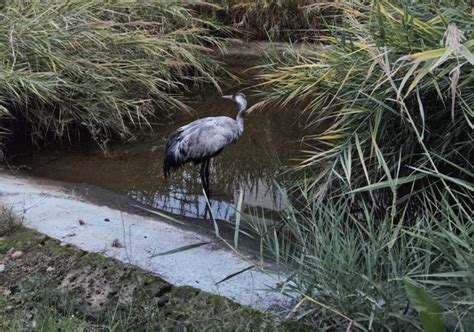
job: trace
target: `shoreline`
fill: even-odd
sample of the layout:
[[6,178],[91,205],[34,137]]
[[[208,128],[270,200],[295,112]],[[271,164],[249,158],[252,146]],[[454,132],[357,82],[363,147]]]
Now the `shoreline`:
[[[25,226],[65,243],[89,252],[99,253],[139,267],[157,274],[171,284],[179,286],[192,286],[208,292],[226,297],[244,305],[248,305],[259,310],[266,311],[277,305],[289,306],[288,298],[283,294],[266,291],[267,286],[275,286],[280,280],[279,276],[254,269],[238,275],[216,286],[216,282],[248,267],[252,262],[247,258],[243,259],[217,243],[215,239],[207,235],[181,228],[154,217],[146,217],[91,203],[79,197],[73,190],[66,192],[55,184],[47,184],[46,180],[38,181],[21,178],[0,172],[0,203],[24,219]],[[150,259],[150,255],[192,245],[197,243],[210,243],[190,250]],[[112,245],[115,238],[124,243],[122,249]]]

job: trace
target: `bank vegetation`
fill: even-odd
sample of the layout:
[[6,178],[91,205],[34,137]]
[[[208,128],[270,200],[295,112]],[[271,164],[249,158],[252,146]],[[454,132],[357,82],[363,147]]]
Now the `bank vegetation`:
[[301,295],[301,306],[307,309],[300,315],[322,327],[341,329],[351,326],[363,330],[412,330],[439,331],[446,330],[466,331],[474,329],[474,276],[473,171],[474,39],[471,9],[467,1],[430,1],[344,1],[336,4],[344,15],[340,24],[329,26],[319,49],[302,53],[291,49],[283,56],[269,56],[261,76],[260,91],[266,104],[283,105],[290,102],[299,102],[310,127],[327,129],[306,139],[306,156],[296,171],[301,175],[288,197],[290,207],[276,233],[260,224],[260,231],[277,260],[288,268],[296,285],[293,290]]
[[189,89],[212,83],[218,89],[218,80],[222,73],[222,68],[210,55],[211,49],[223,49],[222,38],[212,36],[212,31],[222,29],[218,25],[195,16],[192,10],[176,3],[162,2],[125,2],[71,0],[67,1],[12,1],[2,1],[0,8],[0,134],[37,143],[55,140],[74,140],[80,137],[91,137],[101,145],[112,139],[130,139],[136,130],[147,126],[150,121],[156,121],[157,115],[185,109],[184,96]]

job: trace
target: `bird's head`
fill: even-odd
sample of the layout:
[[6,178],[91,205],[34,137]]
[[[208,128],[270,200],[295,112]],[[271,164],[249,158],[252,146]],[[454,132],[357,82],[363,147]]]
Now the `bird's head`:
[[243,93],[239,92],[232,95],[223,95],[222,97],[233,101],[239,105],[239,110],[244,110],[247,106],[247,101],[246,97]]

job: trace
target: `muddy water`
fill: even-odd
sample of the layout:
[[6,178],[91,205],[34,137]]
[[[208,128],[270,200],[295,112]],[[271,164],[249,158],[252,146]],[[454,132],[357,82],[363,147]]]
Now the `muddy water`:
[[[236,117],[236,106],[230,101],[220,98],[218,92],[214,90],[194,96],[190,105],[194,110],[191,114],[183,112],[175,115],[167,123],[155,126],[153,135],[137,142],[109,146],[106,153],[94,146],[80,146],[63,149],[44,149],[17,159],[16,164],[25,165],[35,175],[71,182],[97,185],[119,193],[125,194],[139,202],[168,213],[195,218],[203,218],[206,210],[206,200],[203,195],[197,166],[190,164],[172,175],[171,179],[165,180],[162,174],[163,152],[167,137],[174,130],[180,126],[201,117],[224,115]],[[228,148],[212,161],[210,180],[212,213],[217,220],[232,221],[235,217],[235,206],[240,192],[243,191],[243,212],[248,215],[255,214],[270,216],[285,208],[282,194],[274,185],[274,178],[283,165],[289,165],[297,156],[303,131],[303,124],[296,119],[297,112],[292,108],[275,110],[265,109],[245,115],[244,133],[238,142]],[[247,67],[249,58],[239,58],[240,66],[228,66],[231,70],[240,75]],[[239,86],[228,89],[223,92],[230,93],[243,88]],[[249,107],[259,100],[249,96]]]

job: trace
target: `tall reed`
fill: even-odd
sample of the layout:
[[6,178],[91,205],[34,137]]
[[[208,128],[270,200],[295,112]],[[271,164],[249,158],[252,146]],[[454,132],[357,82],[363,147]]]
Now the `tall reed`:
[[471,12],[467,1],[435,1],[379,0],[332,4],[345,14],[341,24],[330,27],[328,35],[321,38],[324,45],[317,49],[307,49],[302,53],[289,50],[284,57],[272,57],[261,78],[261,93],[266,99],[264,103],[284,104],[299,101],[313,128],[329,127],[321,133],[307,138],[307,157],[298,168],[302,175],[280,233],[263,232],[275,255],[293,269],[293,279],[306,302],[313,305],[306,314],[315,318],[331,318],[317,321],[345,328],[351,323],[361,329],[411,329],[422,328],[404,287],[404,277],[421,282],[441,305],[446,325],[455,330],[473,329],[473,276],[474,229],[472,221],[473,182],[472,143],[474,88],[474,37]]
[[204,2],[213,6],[201,6],[201,12],[229,26],[236,28],[241,37],[249,39],[266,40],[269,38],[275,41],[289,41],[314,40],[320,33],[320,31],[323,27],[323,22],[332,18],[335,12],[331,10],[325,10],[325,8],[318,5],[326,1],[319,0],[259,0],[255,1],[247,0],[207,0]]
[[210,55],[211,48],[223,48],[222,39],[210,36],[210,32],[221,28],[211,22],[194,17],[192,11],[176,3],[131,1],[124,3],[105,1],[70,0],[66,1],[12,1],[1,2],[0,8],[0,127],[26,133],[31,141],[38,142],[47,139],[70,139],[84,132],[102,145],[112,138],[128,138],[132,136],[132,128],[144,126],[157,114],[157,110],[169,111],[186,108],[182,97],[191,86],[213,83],[217,88],[217,81],[222,72],[220,66]]

